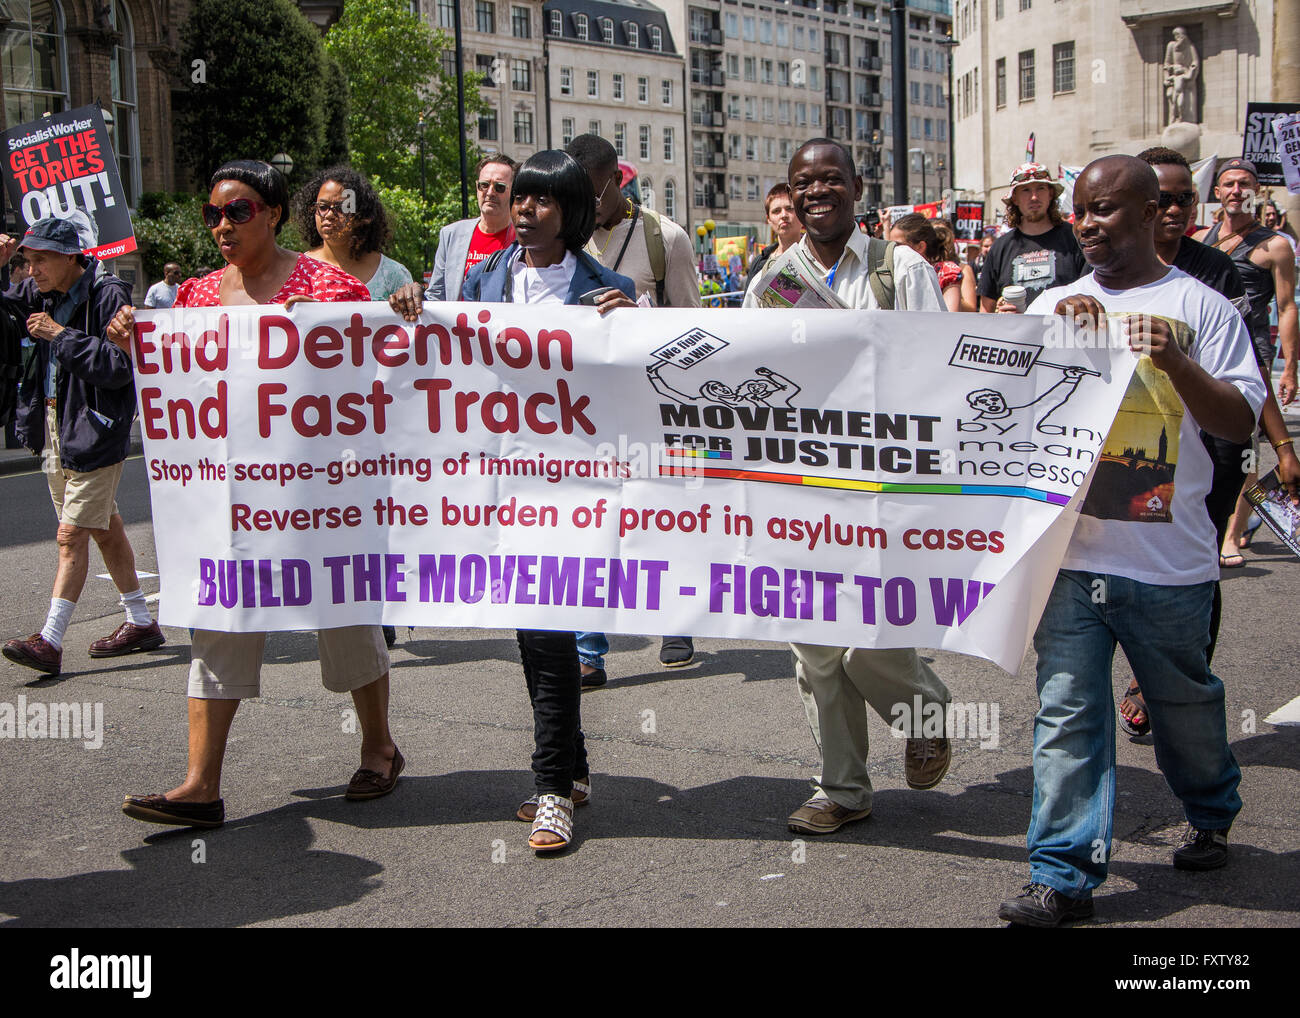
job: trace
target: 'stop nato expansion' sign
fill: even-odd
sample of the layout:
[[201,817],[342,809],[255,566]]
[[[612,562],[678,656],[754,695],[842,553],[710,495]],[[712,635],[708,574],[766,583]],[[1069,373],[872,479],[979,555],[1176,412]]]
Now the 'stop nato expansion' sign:
[[1272,126],[1273,120],[1280,115],[1300,112],[1300,103],[1283,102],[1279,103],[1247,103],[1242,157],[1254,163],[1258,171],[1258,180],[1261,185],[1285,186],[1285,180]]
[[100,259],[116,257],[137,249],[125,191],[120,178],[102,111],[97,106],[89,105],[7,129],[3,135],[5,147],[2,171],[7,195],[26,227],[48,216],[73,220],[81,237],[84,253]]

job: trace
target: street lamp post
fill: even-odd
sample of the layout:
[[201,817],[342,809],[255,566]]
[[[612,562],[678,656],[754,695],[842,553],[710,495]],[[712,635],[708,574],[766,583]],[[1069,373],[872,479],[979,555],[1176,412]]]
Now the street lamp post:
[[944,48],[946,58],[948,87],[948,156],[947,163],[948,167],[953,169],[952,178],[955,188],[955,141],[954,137],[955,117],[955,100],[953,90],[953,50],[960,43],[950,35],[938,40],[938,44]]
[[[418,118],[419,144],[420,179],[421,206],[422,214],[427,208],[426,177],[425,144],[425,115],[422,110]],[[429,270],[428,239],[428,231],[425,229],[422,247],[422,273],[427,274]]]
[[464,81],[464,63],[462,43],[461,20],[462,15],[461,0],[454,0],[454,43],[457,86],[458,119],[459,131],[460,183],[462,219],[469,219],[467,154],[466,139],[467,126],[465,120]]

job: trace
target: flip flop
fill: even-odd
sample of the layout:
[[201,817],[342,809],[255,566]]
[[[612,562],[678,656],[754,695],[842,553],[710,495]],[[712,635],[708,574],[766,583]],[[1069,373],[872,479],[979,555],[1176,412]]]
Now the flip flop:
[[1244,558],[1241,554],[1236,554],[1226,555],[1220,554],[1219,559],[1220,568],[1236,568],[1243,567],[1245,563]]
[[1244,531],[1242,537],[1238,542],[1239,548],[1249,548],[1256,532],[1262,524],[1262,518],[1253,513],[1251,522],[1247,526]]
[[[1130,683],[1129,688],[1119,705],[1118,723],[1123,731],[1134,737],[1140,737],[1149,733],[1151,727],[1145,704],[1138,685],[1135,681]],[[1139,722],[1125,716],[1122,708],[1126,702],[1138,708],[1134,713],[1134,718],[1139,717],[1143,720]]]

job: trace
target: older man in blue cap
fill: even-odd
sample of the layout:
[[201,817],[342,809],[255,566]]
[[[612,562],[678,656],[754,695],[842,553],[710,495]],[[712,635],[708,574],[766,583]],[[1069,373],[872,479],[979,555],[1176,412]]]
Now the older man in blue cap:
[[27,447],[44,458],[44,467],[59,522],[57,534],[59,561],[47,621],[39,633],[6,642],[2,654],[11,661],[55,676],[61,671],[63,637],[87,576],[89,543],[93,537],[120,595],[127,620],[114,633],[91,644],[90,657],[107,657],[156,648],[166,640],[146,605],[135,569],[134,555],[114,498],[128,451],[136,403],[130,357],[104,335],[117,310],[131,302],[130,288],[119,278],[99,271],[98,262],[85,256],[75,227],[67,221],[47,217],[31,225],[20,243],[0,234],[0,267],[21,248],[32,272],[12,294],[0,296],[4,308],[24,322],[37,350],[21,386],[17,433]]

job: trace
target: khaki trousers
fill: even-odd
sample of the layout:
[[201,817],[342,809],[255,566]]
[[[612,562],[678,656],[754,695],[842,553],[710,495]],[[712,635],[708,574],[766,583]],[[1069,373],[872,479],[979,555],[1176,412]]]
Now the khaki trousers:
[[915,649],[861,649],[792,643],[797,683],[812,734],[821,755],[821,771],[814,779],[818,791],[839,805],[852,810],[870,809],[872,789],[867,770],[868,734],[867,703],[887,724],[893,725],[900,715],[895,705],[904,705],[913,722],[908,737],[919,736],[922,717],[916,715],[914,697],[920,696],[922,705],[950,703],[950,692],[932,669],[920,659]]

